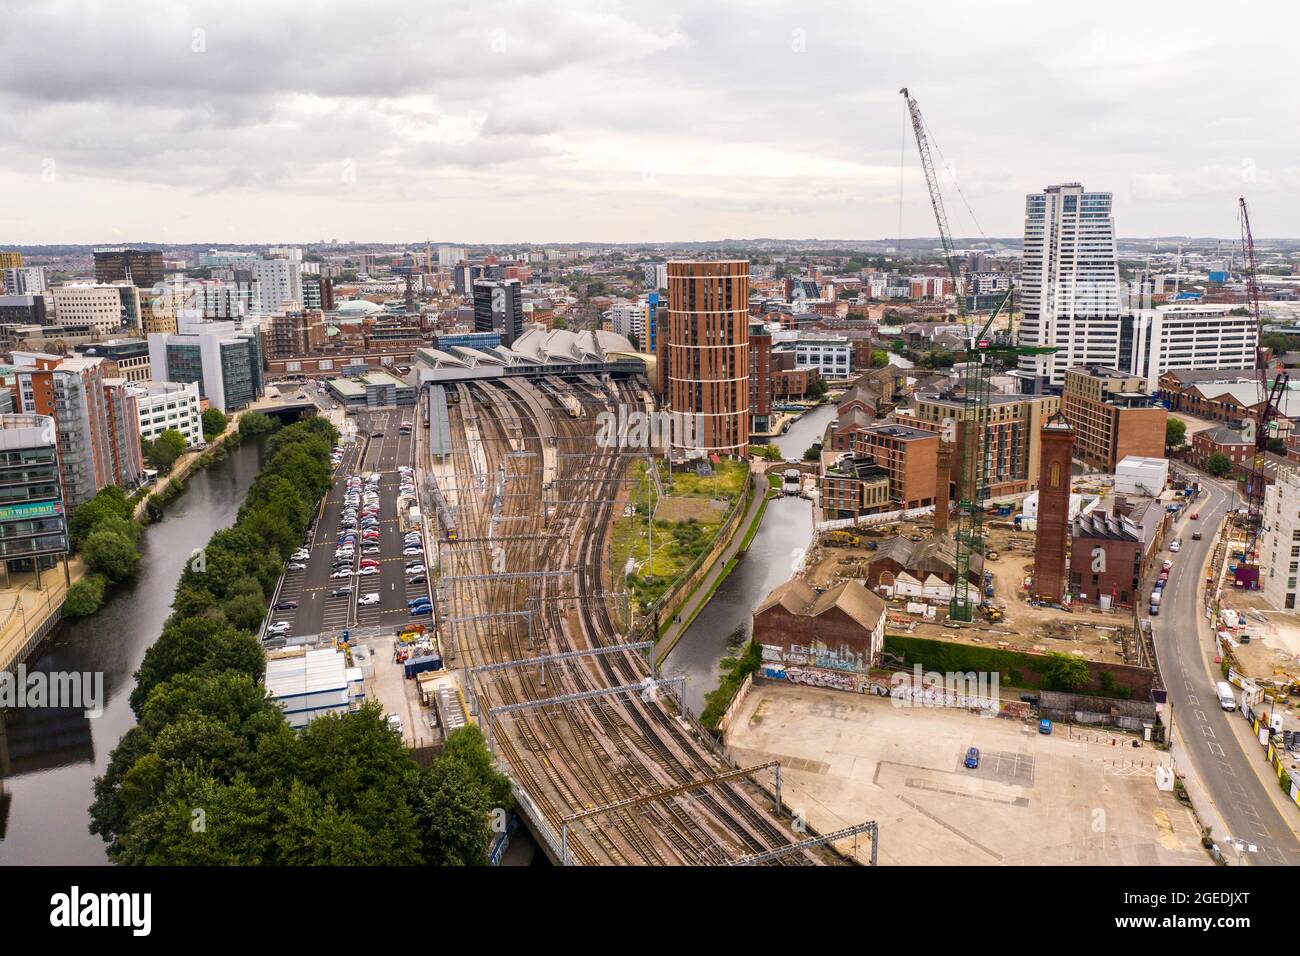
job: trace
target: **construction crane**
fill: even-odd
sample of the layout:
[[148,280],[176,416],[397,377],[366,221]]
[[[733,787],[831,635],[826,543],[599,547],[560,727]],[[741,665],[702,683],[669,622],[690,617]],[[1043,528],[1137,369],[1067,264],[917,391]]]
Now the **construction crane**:
[[1241,227],[1243,260],[1248,305],[1255,324],[1257,336],[1255,367],[1258,373],[1262,403],[1258,405],[1255,419],[1247,423],[1244,437],[1254,443],[1253,465],[1245,478],[1245,497],[1247,509],[1246,541],[1242,558],[1235,571],[1235,584],[1240,587],[1253,589],[1259,587],[1259,540],[1263,527],[1264,496],[1266,485],[1265,464],[1270,432],[1281,413],[1280,401],[1287,388],[1289,376],[1279,367],[1270,385],[1263,341],[1263,328],[1255,251],[1245,196],[1239,198],[1239,215]]
[[920,109],[905,87],[900,90],[908,108],[948,269],[957,298],[959,318],[967,344],[961,378],[964,412],[955,437],[958,446],[959,470],[954,537],[955,545],[955,580],[948,614],[951,620],[969,623],[980,600],[978,588],[972,597],[969,575],[972,553],[984,554],[983,518],[992,449],[986,439],[991,401],[990,366],[988,362],[989,330],[1003,308],[1010,302],[1013,291],[1009,288],[978,334],[970,335],[960,271]]

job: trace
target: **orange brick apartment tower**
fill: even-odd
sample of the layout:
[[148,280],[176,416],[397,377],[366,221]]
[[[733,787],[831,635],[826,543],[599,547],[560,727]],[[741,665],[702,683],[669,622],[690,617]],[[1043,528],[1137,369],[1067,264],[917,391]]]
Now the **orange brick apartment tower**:
[[1044,423],[1040,435],[1041,452],[1038,490],[1039,500],[1032,587],[1032,594],[1055,602],[1062,600],[1066,585],[1066,555],[1070,525],[1071,463],[1076,431],[1065,418],[1057,414]]
[[749,355],[749,263],[746,259],[715,261],[671,261],[667,263],[668,291],[667,322],[660,339],[666,341],[666,396],[672,412],[693,414],[696,425],[693,448],[727,456],[740,456],[746,452],[750,432]]

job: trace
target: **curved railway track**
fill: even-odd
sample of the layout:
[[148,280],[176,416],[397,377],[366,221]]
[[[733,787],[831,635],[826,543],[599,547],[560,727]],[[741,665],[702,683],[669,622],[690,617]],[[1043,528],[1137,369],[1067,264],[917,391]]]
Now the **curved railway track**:
[[[461,666],[517,661],[543,654],[612,646],[624,641],[607,602],[606,543],[615,506],[621,508],[627,457],[594,446],[591,415],[569,416],[572,401],[558,401],[555,392],[571,395],[586,409],[606,407],[612,397],[599,386],[548,383],[541,389],[549,422],[539,422],[533,404],[509,388],[483,382],[457,386],[460,401],[452,406],[456,513],[460,542],[440,543],[446,612],[457,618],[477,618],[455,626]],[[556,835],[567,814],[707,779],[727,767],[677,712],[678,703],[661,695],[625,694],[519,711],[495,723],[493,741],[498,753]],[[601,815],[569,831],[571,859],[582,864],[714,864],[789,844],[798,838],[765,808],[766,795],[749,781],[728,781],[693,790],[689,796],[653,801]],[[544,682],[536,667],[516,667],[479,677],[480,720],[489,708],[646,681],[650,666],[637,652],[628,651],[549,663]],[[543,488],[544,432],[554,433],[555,476],[564,482]],[[493,573],[573,568],[572,577],[492,578]],[[804,864],[828,861],[827,855],[805,853],[781,858],[781,862]],[[641,393],[623,385],[619,400],[635,405]],[[533,610],[531,631],[526,619],[491,615]],[[466,434],[477,432],[478,448],[468,447]]]

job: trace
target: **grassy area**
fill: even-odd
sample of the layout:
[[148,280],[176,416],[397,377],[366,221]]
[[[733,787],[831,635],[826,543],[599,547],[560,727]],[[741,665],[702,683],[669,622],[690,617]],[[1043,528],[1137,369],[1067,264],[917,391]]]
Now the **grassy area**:
[[[611,569],[613,581],[621,579],[630,556],[637,568],[627,579],[632,596],[643,610],[651,605],[702,555],[708,551],[734,499],[742,492],[748,472],[748,463],[725,461],[716,466],[715,477],[702,478],[693,472],[672,474],[659,462],[660,482],[665,492],[662,511],[666,514],[692,514],[682,520],[668,520],[659,515],[653,523],[653,563],[650,558],[650,535],[647,518],[650,506],[659,507],[654,484],[644,462],[638,462],[631,473],[630,500],[635,514],[625,514],[616,521],[611,538]],[[710,501],[726,505],[710,508]]]

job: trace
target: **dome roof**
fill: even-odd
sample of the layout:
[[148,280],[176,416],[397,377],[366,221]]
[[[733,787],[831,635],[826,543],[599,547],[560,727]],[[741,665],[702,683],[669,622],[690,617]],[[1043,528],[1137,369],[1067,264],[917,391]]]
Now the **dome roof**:
[[348,315],[367,315],[382,311],[382,307],[374,303],[364,299],[356,299],[344,302],[336,310],[339,314]]

